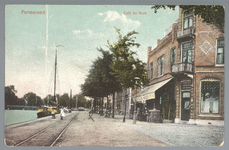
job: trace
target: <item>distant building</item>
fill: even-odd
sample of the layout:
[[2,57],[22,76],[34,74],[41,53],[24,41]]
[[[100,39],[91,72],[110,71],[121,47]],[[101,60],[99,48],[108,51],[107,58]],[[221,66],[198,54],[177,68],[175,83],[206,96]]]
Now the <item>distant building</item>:
[[201,18],[197,16],[194,16],[193,11],[184,12],[180,8],[179,13],[179,17],[165,32],[165,37],[161,40],[157,41],[157,47],[152,50],[150,46],[148,49],[147,70],[150,81],[149,85],[137,94],[138,95],[132,97],[139,102],[146,103],[149,109],[153,109],[155,103],[155,108],[162,112],[162,102],[168,100],[174,101],[174,113],[175,123],[204,124],[224,125],[224,33],[216,26],[202,22]]

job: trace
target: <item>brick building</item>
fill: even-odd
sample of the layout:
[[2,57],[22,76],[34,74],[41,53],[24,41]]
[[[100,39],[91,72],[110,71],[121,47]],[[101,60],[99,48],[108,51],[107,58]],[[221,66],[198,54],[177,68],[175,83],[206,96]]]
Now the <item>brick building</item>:
[[137,97],[136,100],[147,104],[148,109],[153,109],[153,107],[163,112],[162,103],[168,100],[173,101],[175,105],[172,106],[174,111],[169,113],[174,114],[174,119],[175,123],[204,124],[224,125],[224,32],[217,27],[213,25],[202,22],[201,18],[197,16],[194,16],[193,11],[183,12],[180,8],[179,13],[179,17],[165,32],[165,37],[161,40],[157,41],[157,47],[152,50],[150,46],[148,49],[148,55],[147,68],[150,81],[149,86],[140,92]]

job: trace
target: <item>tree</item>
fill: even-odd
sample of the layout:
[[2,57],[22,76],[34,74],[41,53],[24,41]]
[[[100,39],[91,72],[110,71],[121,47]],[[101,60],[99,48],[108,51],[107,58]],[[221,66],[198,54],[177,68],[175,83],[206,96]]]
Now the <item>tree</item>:
[[19,105],[21,105],[25,106],[25,104],[26,104],[24,99],[23,98],[19,98],[17,101],[18,106]]
[[103,108],[103,97],[110,95],[108,94],[112,94],[116,91],[120,89],[120,83],[118,83],[116,77],[112,74],[111,63],[112,65],[113,55],[108,51],[104,51],[103,49],[99,48],[96,49],[102,53],[102,57],[98,57],[93,63],[89,72],[89,74],[83,85],[81,85],[82,94],[86,96],[89,96],[94,98],[94,105],[92,106],[96,107],[96,101],[98,101],[98,99],[102,99],[101,108],[102,110]]
[[58,104],[60,106],[66,107],[70,105],[69,104],[70,99],[68,95],[68,93],[64,93],[63,95],[59,97]]
[[[114,118],[114,114],[115,96],[115,92],[118,92],[122,90],[121,85],[117,78],[115,77],[114,72],[112,68],[113,58],[114,60],[114,56],[112,53],[111,55],[109,51],[104,51],[104,50],[100,48],[101,49],[97,49],[102,53],[102,57],[97,60],[101,62],[100,64],[100,68],[99,66],[101,73],[102,71],[102,85],[104,88],[104,93],[108,98],[108,95],[113,94],[112,111],[112,118]],[[106,103],[108,104],[108,102]],[[108,105],[106,106],[108,107]],[[103,103],[102,104],[103,106]]]
[[86,107],[86,100],[84,96],[82,95],[78,95],[78,101],[77,106],[80,107]]
[[50,94],[48,94],[44,99],[44,105],[49,105],[49,101],[52,101],[54,98],[55,97]]
[[14,85],[9,85],[11,86],[6,86],[5,89],[5,107],[8,105],[17,105],[17,99],[18,99],[15,93],[17,92],[14,87]]
[[87,100],[85,106],[87,108],[91,108],[91,100]]
[[26,104],[29,106],[36,106],[36,99],[37,97],[35,93],[31,92],[30,92],[26,94],[22,97],[26,100],[27,100],[28,103]]
[[43,102],[40,96],[36,96],[36,106],[40,106],[43,105]]
[[[141,84],[145,85],[148,83],[147,72],[145,67],[147,65],[141,61],[140,60],[135,58],[134,56],[137,53],[131,50],[133,47],[137,47],[137,48],[141,45],[137,43],[135,43],[135,38],[137,38],[132,36],[139,33],[135,31],[128,32],[127,35],[123,36],[121,35],[120,30],[120,29],[115,28],[119,38],[117,42],[116,42],[112,45],[111,45],[108,40],[108,47],[114,55],[113,60],[111,67],[115,76],[120,83],[122,88],[126,94],[125,95],[125,102],[124,100],[125,105],[125,109],[126,109],[127,94],[127,88],[134,88],[136,85],[136,77],[139,78],[140,83],[141,81]],[[124,115],[123,122],[125,122],[125,120],[126,110],[125,110]]]
[[[187,11],[194,10],[194,15],[195,15],[202,16],[200,17],[204,20],[202,21],[208,23],[221,27],[220,28],[224,29],[225,19],[225,11],[223,6],[217,5],[178,5],[183,11]],[[175,10],[175,9],[177,5],[155,5],[156,6],[152,6],[151,9],[154,9],[155,13],[156,13],[158,9],[162,9],[160,8],[166,9],[166,6],[170,9]]]

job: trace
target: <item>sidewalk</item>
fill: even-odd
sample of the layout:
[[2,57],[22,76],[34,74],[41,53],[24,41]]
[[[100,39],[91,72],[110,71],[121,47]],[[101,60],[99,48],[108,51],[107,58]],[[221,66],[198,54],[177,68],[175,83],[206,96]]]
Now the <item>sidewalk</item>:
[[141,146],[169,146],[169,145],[165,143],[151,137],[138,131],[129,129],[129,128],[124,126],[125,123],[122,123],[122,118],[116,115],[116,119],[109,118],[105,118],[96,114],[93,115],[94,122],[90,119],[88,119],[88,112],[80,112],[80,113],[77,117],[62,136],[57,142],[58,143],[54,146],[105,146],[118,147]]
[[96,114],[92,116],[95,122],[88,118],[88,112],[83,112],[78,115],[78,117],[68,129],[56,146],[120,146],[124,147],[129,146],[186,146],[218,146],[222,143],[224,135],[224,127],[214,126],[206,126],[194,125],[180,124],[168,123],[170,124],[160,123],[153,123],[143,122],[137,121],[137,123],[133,125],[133,120],[127,118],[124,124],[122,115],[115,115],[115,119],[111,118],[105,118]]
[[[220,126],[206,125],[207,126],[201,125],[177,124],[173,123],[152,123],[136,121],[138,122],[134,125],[132,119],[126,119],[126,123],[124,123],[124,126],[129,128],[130,129],[135,130],[150,136],[166,143],[172,146],[178,146],[176,147],[183,146],[218,146],[223,142],[224,138],[224,126]],[[118,119],[121,116],[117,116]]]

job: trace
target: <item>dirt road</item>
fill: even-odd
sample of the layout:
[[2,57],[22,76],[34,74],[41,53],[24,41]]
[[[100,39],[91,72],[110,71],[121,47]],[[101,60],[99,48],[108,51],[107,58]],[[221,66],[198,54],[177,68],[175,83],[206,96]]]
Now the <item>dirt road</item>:
[[88,112],[80,112],[77,117],[72,123],[67,130],[57,142],[58,143],[54,146],[116,146],[120,147],[133,146],[169,146],[167,144],[153,138],[140,132],[133,130],[130,129],[124,126],[121,119],[117,119],[105,118],[96,114],[97,115],[93,115],[93,117],[94,121],[90,119],[88,119]]

